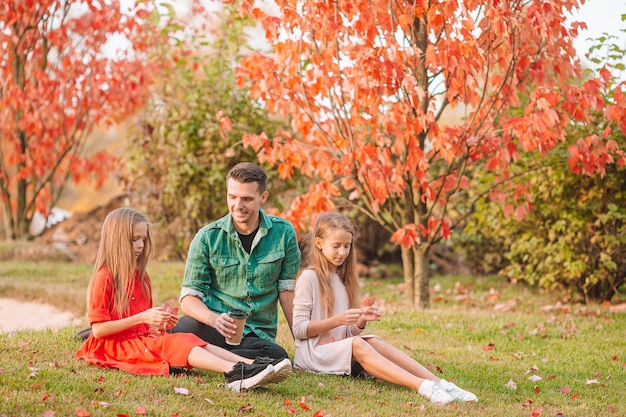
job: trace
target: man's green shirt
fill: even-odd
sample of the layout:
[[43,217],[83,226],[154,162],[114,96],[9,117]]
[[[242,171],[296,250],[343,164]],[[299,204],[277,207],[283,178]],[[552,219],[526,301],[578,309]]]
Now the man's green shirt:
[[282,291],[293,291],[295,284],[295,278],[300,262],[300,253],[294,228],[287,220],[267,214],[261,209],[259,229],[252,243],[250,255],[244,250],[229,214],[199,230],[190,245],[180,296],[180,300],[187,295],[198,296],[210,310],[220,314],[232,308],[244,310],[249,314],[243,336],[251,332],[266,340],[275,341],[277,330],[278,314],[277,316],[278,293]]

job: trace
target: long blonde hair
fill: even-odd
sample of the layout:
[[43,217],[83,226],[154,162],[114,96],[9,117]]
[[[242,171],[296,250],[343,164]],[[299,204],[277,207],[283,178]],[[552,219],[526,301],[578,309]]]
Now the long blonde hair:
[[[145,295],[149,296],[149,285],[146,270],[147,264],[152,252],[153,245],[152,234],[152,227],[147,218],[132,208],[119,208],[110,212],[105,219],[103,224],[99,246],[88,290],[87,301],[87,306],[91,305],[89,299],[94,279],[100,269],[105,266],[109,269],[113,279],[114,293],[112,311],[121,317],[129,312],[130,298],[134,290],[135,281],[134,277],[136,272],[139,272],[139,281]],[[136,259],[133,252],[133,227],[141,223],[147,223],[147,236],[142,253]]]
[[[343,264],[337,268],[337,273],[345,286],[348,296],[350,308],[356,308],[360,306],[358,300],[359,296],[358,279],[356,269],[355,238],[356,228],[348,218],[341,214],[336,212],[322,213],[317,217],[311,237],[311,243],[318,239],[323,240],[327,238],[329,234],[338,229],[341,229],[353,235],[351,249]],[[322,306],[326,308],[327,317],[333,316],[335,304],[328,265],[328,261],[319,248],[314,244],[310,244],[308,248],[311,267],[315,272],[318,279]]]

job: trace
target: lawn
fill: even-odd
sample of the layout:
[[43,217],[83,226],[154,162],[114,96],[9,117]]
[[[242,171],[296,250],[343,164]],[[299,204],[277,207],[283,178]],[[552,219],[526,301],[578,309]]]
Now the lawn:
[[[82,343],[73,337],[79,327],[0,334],[0,416],[114,416],[118,415],[179,416],[470,416],[626,416],[624,395],[626,367],[626,313],[612,313],[609,306],[569,304],[560,300],[559,294],[547,294],[518,285],[511,285],[495,277],[434,277],[431,283],[432,308],[427,311],[414,311],[403,306],[401,279],[364,279],[363,293],[376,296],[383,315],[382,321],[368,325],[368,330],[400,348],[435,372],[478,395],[480,402],[442,406],[434,405],[410,390],[376,380],[311,374],[298,372],[282,384],[241,394],[230,392],[223,387],[223,376],[217,373],[193,370],[166,377],[138,377],[118,371],[98,369],[75,360],[74,353]],[[0,296],[49,303],[80,316],[85,312],[85,293],[92,266],[59,262],[7,262],[0,262]],[[180,263],[154,263],[149,269],[153,281],[155,299],[158,304],[177,295],[184,266]],[[293,357],[293,342],[281,315],[278,340]]]

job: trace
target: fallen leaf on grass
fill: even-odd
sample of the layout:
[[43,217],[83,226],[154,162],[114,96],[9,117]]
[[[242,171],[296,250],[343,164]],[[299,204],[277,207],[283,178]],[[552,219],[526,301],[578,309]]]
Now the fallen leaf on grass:
[[541,408],[533,410],[530,414],[529,413],[530,417],[538,417],[542,415],[542,410]]
[[323,417],[325,415],[323,410],[319,410],[314,413],[312,417]]
[[139,415],[143,415],[148,413],[147,412],[146,408],[139,406],[135,409],[135,414]]
[[598,380],[596,379],[592,379],[594,380],[587,380],[586,383],[588,385],[594,384],[598,384]]
[[570,392],[571,392],[572,389],[568,386],[565,386],[561,388],[560,387],[559,392],[560,392],[564,394],[566,394]]
[[540,369],[536,366],[533,366],[531,367],[525,372],[526,374],[534,372],[538,372],[539,370]]
[[534,393],[537,394],[540,392],[540,391],[537,385],[535,385],[533,389]]
[[189,390],[186,388],[178,387],[174,387],[174,391],[176,394],[187,395],[189,394]]
[[511,390],[515,390],[517,389],[517,385],[512,379],[508,379],[510,380],[505,384],[505,387]]
[[539,376],[537,375],[533,375],[528,378],[531,382],[537,382],[542,380],[543,379]]
[[56,413],[52,410],[47,410],[43,412],[42,416],[45,417],[54,417]]
[[490,351],[494,349],[495,346],[494,343],[490,343],[487,345],[482,347],[482,349],[486,351]]
[[32,339],[27,340],[29,341],[23,342],[19,342],[18,344],[20,348],[25,347],[31,344],[32,343]]
[[90,415],[90,413],[85,409],[76,409],[75,411],[75,415],[79,417],[89,417]]
[[249,402],[247,405],[240,407],[238,411],[241,413],[242,412],[248,411],[254,408],[253,407]]

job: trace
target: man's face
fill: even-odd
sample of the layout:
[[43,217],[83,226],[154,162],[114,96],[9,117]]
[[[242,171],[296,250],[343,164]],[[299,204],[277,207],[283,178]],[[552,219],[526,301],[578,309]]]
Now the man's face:
[[235,227],[239,232],[250,233],[255,229],[258,223],[260,209],[267,199],[268,195],[267,191],[260,193],[257,182],[241,183],[231,178],[227,180],[227,204]]

